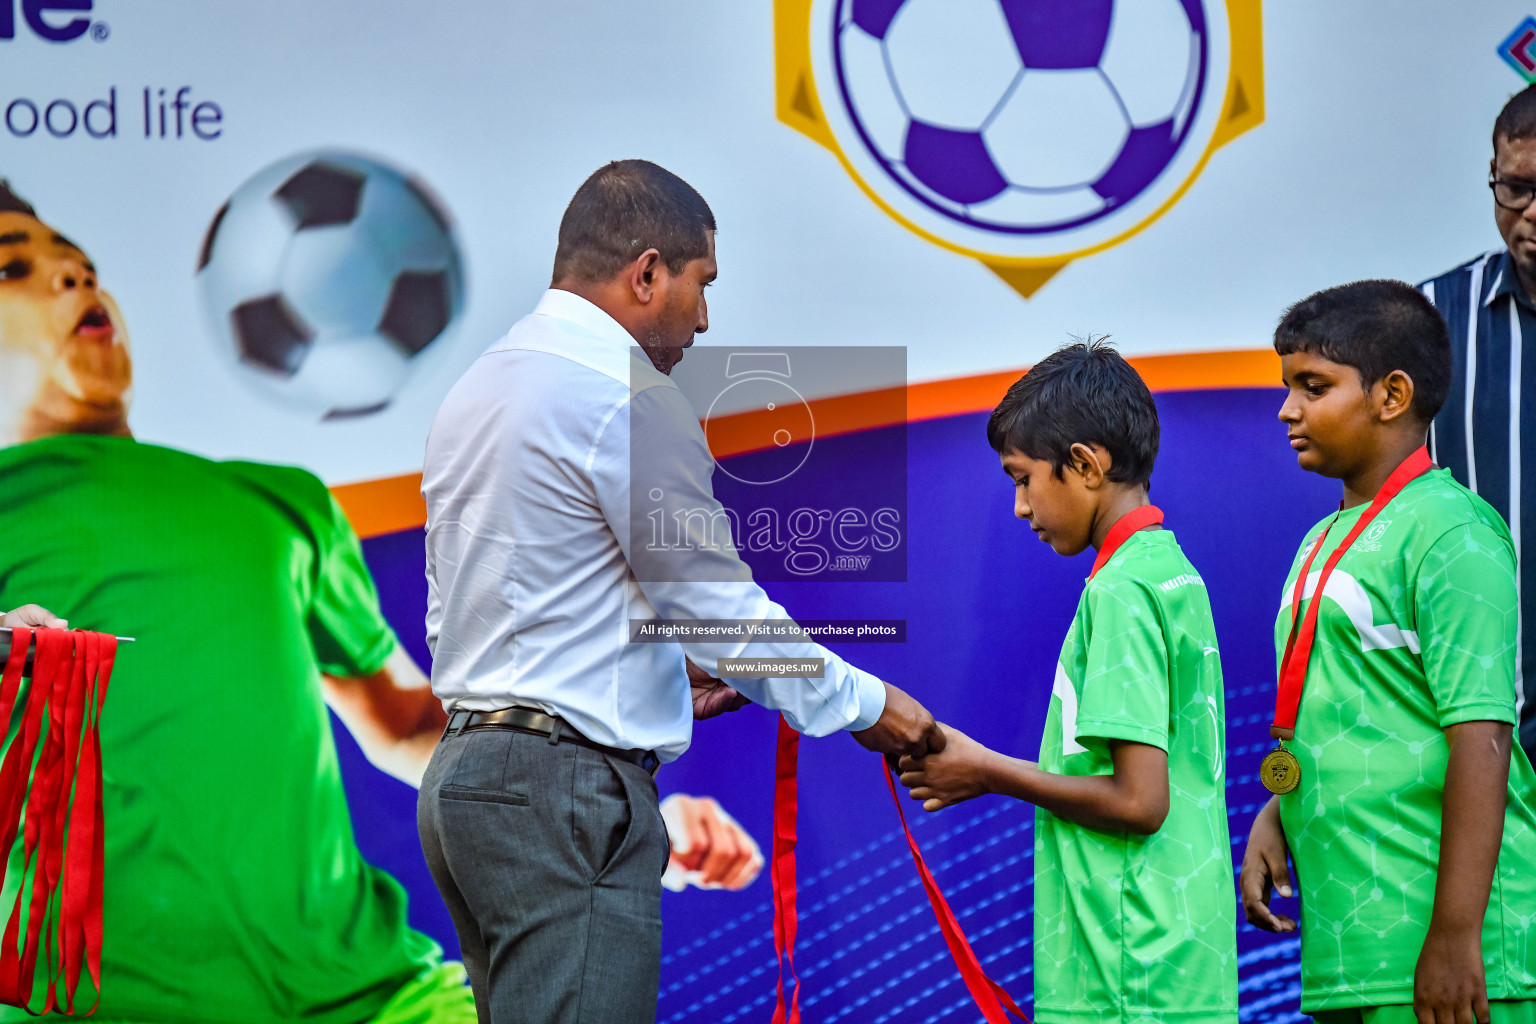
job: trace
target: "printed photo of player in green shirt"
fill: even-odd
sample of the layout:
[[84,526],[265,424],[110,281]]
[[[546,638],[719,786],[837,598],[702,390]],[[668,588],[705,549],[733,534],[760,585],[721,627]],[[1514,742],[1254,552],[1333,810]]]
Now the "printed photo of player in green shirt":
[[1299,923],[1269,908],[1274,889],[1290,897],[1292,865],[1301,905],[1302,1010],[1324,1024],[1531,1024],[1536,1013],[1536,782],[1525,754],[1512,742],[1519,607],[1514,546],[1504,520],[1491,506],[1430,463],[1421,446],[1451,382],[1451,352],[1445,322],[1420,292],[1398,281],[1365,281],[1321,291],[1290,308],[1274,333],[1288,395],[1279,414],[1302,469],[1342,481],[1341,507],[1304,537],[1283,591],[1274,635],[1278,660],[1305,641],[1299,626],[1323,579],[1314,637],[1303,679],[1289,749],[1299,765],[1299,784],[1267,802],[1252,825],[1239,883],[1248,921],[1270,932],[1293,932]]
[[1204,583],[1147,499],[1160,433],[1153,396],[1132,367],[1102,341],[1064,347],[1037,364],[1009,390],[988,421],[988,438],[1013,486],[1015,514],[1060,555],[1073,556],[1092,546],[1099,552],[1059,657],[1038,764],[991,751],[946,723],[947,748],[920,760],[903,759],[901,781],[929,812],[990,792],[1036,804],[1034,965],[1035,1017],[1039,1024],[1236,1023],[1238,1003],[1231,851],[1224,794],[1224,690],[1213,620]]
[[[355,843],[327,707],[333,708],[377,768],[417,785],[445,720],[440,705],[384,619],[357,538],[321,480],[300,469],[206,459],[132,439],[126,419],[132,364],[123,319],[84,252],[0,183],[0,446],[0,609],[36,601],[81,627],[137,637],[133,657],[119,657],[101,722],[107,829],[101,1020],[234,1023],[294,1020],[327,1024],[472,1022],[476,1014],[461,964],[444,962],[436,942],[407,926],[405,892],[394,878],[365,862]],[[13,860],[2,902],[8,915],[20,873]],[[22,1009],[0,1008],[0,1020],[28,1020]],[[86,979],[79,997],[88,1008],[96,996]]]

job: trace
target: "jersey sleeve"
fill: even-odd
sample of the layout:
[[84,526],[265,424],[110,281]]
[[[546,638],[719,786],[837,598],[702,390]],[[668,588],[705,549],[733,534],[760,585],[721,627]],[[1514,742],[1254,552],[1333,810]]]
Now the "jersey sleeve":
[[380,670],[399,643],[383,616],[376,589],[363,557],[360,541],[337,502],[326,493],[326,522],[317,525],[316,534],[319,543],[316,587],[306,623],[322,671],[327,674],[346,677],[367,675]]
[[1170,667],[1161,609],[1148,589],[1136,582],[1113,583],[1106,580],[1090,589],[1086,665],[1078,698],[1077,739],[1095,738],[1143,743],[1167,750],[1170,692]]
[[1416,626],[1424,669],[1442,727],[1475,719],[1515,723],[1515,662],[1518,639],[1518,601],[1513,550],[1507,538],[1485,524],[1471,523],[1453,528],[1435,541],[1421,560],[1414,595]]

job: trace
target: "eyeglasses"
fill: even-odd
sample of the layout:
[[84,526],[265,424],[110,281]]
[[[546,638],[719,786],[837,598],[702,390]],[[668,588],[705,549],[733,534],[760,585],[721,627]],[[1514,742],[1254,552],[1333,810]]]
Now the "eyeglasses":
[[1496,202],[1499,206],[1512,211],[1523,211],[1529,207],[1536,196],[1536,184],[1517,180],[1507,180],[1490,177],[1488,184],[1493,193]]

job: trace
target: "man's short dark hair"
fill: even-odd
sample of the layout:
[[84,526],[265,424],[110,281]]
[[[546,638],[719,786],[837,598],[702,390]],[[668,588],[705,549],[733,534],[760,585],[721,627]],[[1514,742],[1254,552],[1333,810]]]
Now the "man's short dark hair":
[[37,216],[34,208],[27,202],[15,194],[11,189],[7,180],[0,178],[0,213],[11,212],[24,214],[35,218]]
[[656,248],[671,274],[680,272],[688,263],[709,254],[706,232],[716,230],[714,215],[701,195],[680,177],[651,162],[640,160],[613,161],[593,173],[578,189],[567,208],[560,224],[553,278],[557,282],[568,277],[588,282],[608,281],[648,249]]
[[988,419],[988,441],[999,454],[1014,450],[1032,459],[1050,462],[1058,479],[1071,460],[1071,446],[1078,443],[1102,446],[1113,461],[1106,478],[1115,482],[1149,485],[1159,446],[1159,424],[1155,402],[1145,382],[1116,350],[1102,339],[1091,339],[1062,347],[1035,365],[1012,386]]
[[1304,351],[1355,369],[1367,391],[1396,370],[1402,370],[1413,381],[1412,411],[1427,425],[1440,410],[1448,393],[1452,371],[1451,346],[1445,321],[1427,297],[1406,283],[1394,280],[1365,280],[1322,290],[1288,308],[1275,330],[1274,349],[1282,356]]
[[1531,85],[1514,95],[1504,106],[1496,119],[1493,131],[1493,144],[1496,151],[1501,138],[1509,140],[1522,140],[1536,138],[1536,85]]

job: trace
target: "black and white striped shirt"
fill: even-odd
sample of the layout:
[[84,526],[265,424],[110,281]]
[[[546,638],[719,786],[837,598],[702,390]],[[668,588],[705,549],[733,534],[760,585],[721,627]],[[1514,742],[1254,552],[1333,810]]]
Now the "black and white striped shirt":
[[1536,308],[1521,288],[1508,252],[1502,248],[1476,258],[1419,286],[1446,319],[1452,344],[1453,378],[1447,401],[1430,428],[1430,448],[1433,459],[1499,511],[1509,523],[1519,564],[1517,583],[1522,602],[1516,666],[1517,699],[1521,714],[1521,741],[1528,751],[1536,750],[1536,702],[1526,699],[1536,681],[1536,617],[1524,614],[1525,595],[1536,595],[1536,440],[1536,353],[1524,354],[1524,337],[1536,338]]

